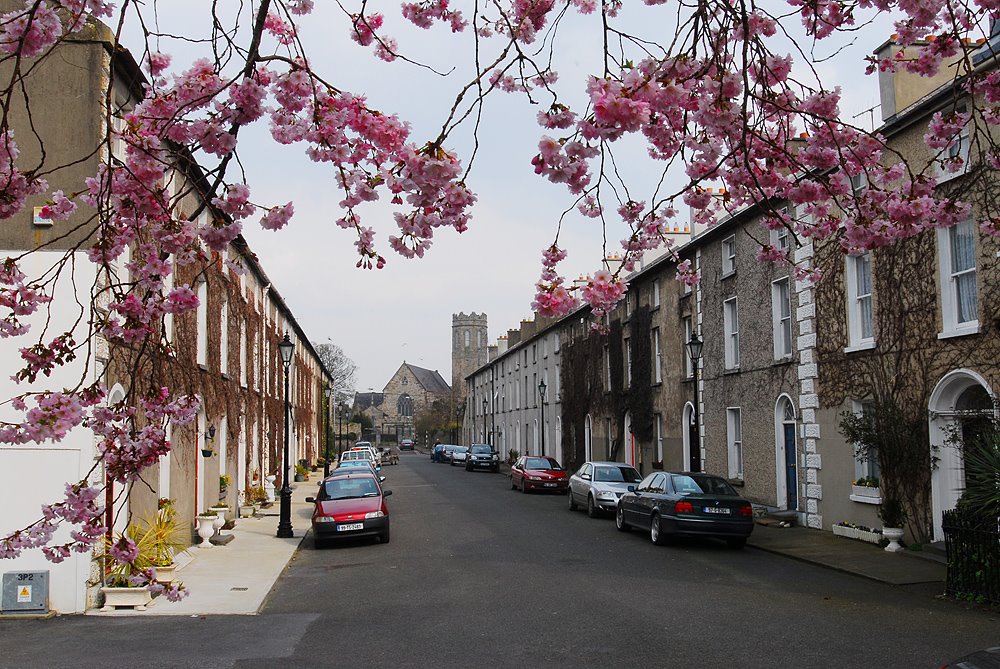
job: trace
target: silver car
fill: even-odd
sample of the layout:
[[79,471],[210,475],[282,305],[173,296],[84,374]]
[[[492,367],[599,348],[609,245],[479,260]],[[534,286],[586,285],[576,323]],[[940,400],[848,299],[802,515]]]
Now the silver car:
[[634,485],[643,479],[633,466],[618,462],[596,461],[598,462],[585,462],[578,471],[569,478],[569,510],[574,511],[580,505],[586,506],[588,516],[595,517],[603,511],[614,513],[620,499],[628,490],[628,485]]

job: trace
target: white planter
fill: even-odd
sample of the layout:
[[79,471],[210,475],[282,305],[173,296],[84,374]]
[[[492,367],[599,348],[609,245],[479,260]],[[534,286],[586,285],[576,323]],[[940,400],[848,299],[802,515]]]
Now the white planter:
[[210,508],[209,511],[216,513],[216,518],[213,522],[213,526],[216,532],[220,532],[222,527],[225,525],[226,521],[225,514],[228,509],[222,508],[224,509]]
[[848,537],[847,529],[851,529],[844,526],[838,525],[833,525],[832,530],[834,535],[839,536]]
[[156,580],[162,583],[167,584],[172,583],[176,576],[176,563],[166,566],[161,566],[155,567],[156,576]]
[[903,550],[903,548],[899,543],[903,536],[904,532],[903,528],[899,528],[883,527],[883,537],[889,541],[889,543],[885,548],[886,551],[895,552]]
[[152,598],[147,587],[105,587],[100,588],[105,598],[105,604],[101,611],[112,611],[119,607],[132,607],[136,610],[141,611],[145,610],[147,605],[151,602]]
[[878,544],[882,538],[882,534],[878,532],[872,531],[858,530],[858,539],[869,543]]
[[209,540],[214,535],[215,531],[213,523],[217,520],[216,516],[209,517],[203,516],[199,516],[197,519],[198,524],[197,533],[202,540],[198,545],[199,548],[211,548],[213,547]]

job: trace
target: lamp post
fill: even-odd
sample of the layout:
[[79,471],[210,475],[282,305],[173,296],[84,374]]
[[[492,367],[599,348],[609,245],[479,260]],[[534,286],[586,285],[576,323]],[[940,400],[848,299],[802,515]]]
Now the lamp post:
[[687,350],[692,363],[694,390],[693,433],[690,440],[689,467],[690,471],[695,472],[701,471],[700,444],[700,415],[699,410],[698,363],[702,355],[703,342],[697,334],[693,332],[686,346]]
[[539,406],[540,412],[540,423],[539,427],[541,452],[538,454],[544,456],[545,454],[545,443],[544,420],[544,405],[546,393],[546,383],[545,385],[544,377],[539,383],[538,388],[540,400]]
[[280,503],[279,522],[277,530],[277,538],[290,538],[294,536],[291,520],[291,497],[292,493],[289,481],[289,470],[290,458],[289,454],[290,422],[289,385],[290,366],[294,350],[294,345],[286,331],[283,339],[278,345],[284,369],[284,435],[283,468],[282,487],[280,493]]
[[330,451],[331,395],[331,390],[329,385],[324,385],[323,395],[326,402],[324,423],[325,429],[325,444],[324,467],[324,478],[329,477],[330,467]]
[[489,443],[489,439],[487,437],[487,429],[486,416],[488,405],[488,400],[484,397],[482,401],[483,413],[482,411],[483,433],[483,439],[484,443]]
[[[343,419],[347,411],[347,406],[342,402],[338,404],[338,443],[337,452],[338,462],[343,449]],[[349,430],[350,421],[348,416],[348,428]]]

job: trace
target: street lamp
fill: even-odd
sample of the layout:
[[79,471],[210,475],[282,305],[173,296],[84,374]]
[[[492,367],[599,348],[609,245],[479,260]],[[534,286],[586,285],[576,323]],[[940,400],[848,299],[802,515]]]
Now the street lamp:
[[290,538],[294,536],[291,521],[291,497],[292,493],[289,481],[289,463],[290,417],[289,386],[290,366],[294,350],[294,345],[286,331],[283,339],[278,345],[284,369],[284,421],[285,425],[284,444],[284,471],[282,479],[282,487],[280,493],[280,503],[279,522],[277,530],[277,538]]
[[690,471],[695,472],[701,471],[700,446],[700,416],[699,412],[698,363],[702,355],[703,341],[693,332],[686,345],[687,351],[692,362],[694,389],[693,434],[690,440],[689,467]]
[[483,441],[488,444],[487,431],[486,416],[488,405],[488,400],[484,397],[482,400],[482,404],[483,410],[482,414],[483,418]]
[[324,385],[323,395],[326,402],[324,423],[325,429],[325,445],[324,468],[324,478],[329,477],[330,467],[330,427],[331,419],[331,389],[329,385]]
[[[338,406],[338,461],[343,449],[343,438],[344,434],[343,429],[343,419],[347,412],[348,408],[342,401]],[[349,431],[350,420],[348,416],[348,429]]]
[[540,433],[540,441],[541,451],[539,455],[545,456],[545,445],[544,441],[545,437],[544,426],[544,406],[546,391],[546,383],[545,385],[544,377],[539,383],[538,388],[540,399],[539,407],[540,411],[540,423],[539,427]]

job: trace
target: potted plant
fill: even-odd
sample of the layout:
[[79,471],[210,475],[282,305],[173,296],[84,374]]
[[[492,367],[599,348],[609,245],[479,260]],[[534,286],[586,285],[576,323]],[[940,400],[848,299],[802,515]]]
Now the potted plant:
[[899,542],[903,537],[906,518],[906,512],[900,500],[896,499],[886,499],[880,504],[878,514],[883,523],[883,537],[890,542],[884,550],[894,552],[903,550]]
[[211,548],[212,546],[209,540],[215,533],[214,522],[218,519],[218,514],[214,512],[206,510],[197,515],[197,532],[202,541],[198,544],[199,548]]
[[173,581],[176,568],[175,554],[185,547],[180,524],[177,520],[172,500],[162,498],[160,502],[158,511],[150,518],[128,528],[128,534],[135,542],[140,552],[146,556],[151,567],[155,569],[155,580],[168,585]]
[[878,477],[863,477],[853,482],[852,489],[852,494],[857,497],[868,498],[880,498],[880,482]]
[[100,559],[102,563],[104,577],[101,591],[104,596],[104,605],[101,611],[111,611],[120,606],[128,606],[140,611],[145,610],[152,598],[148,585],[152,573],[148,546],[142,547],[129,536],[133,529],[130,525],[124,534],[106,538],[103,554]]
[[227,496],[229,487],[232,482],[232,478],[227,474],[221,474],[219,480],[219,497],[220,501],[224,501]]
[[302,464],[300,463],[295,466],[295,470],[294,481],[298,482],[302,482],[308,480],[308,469]]

